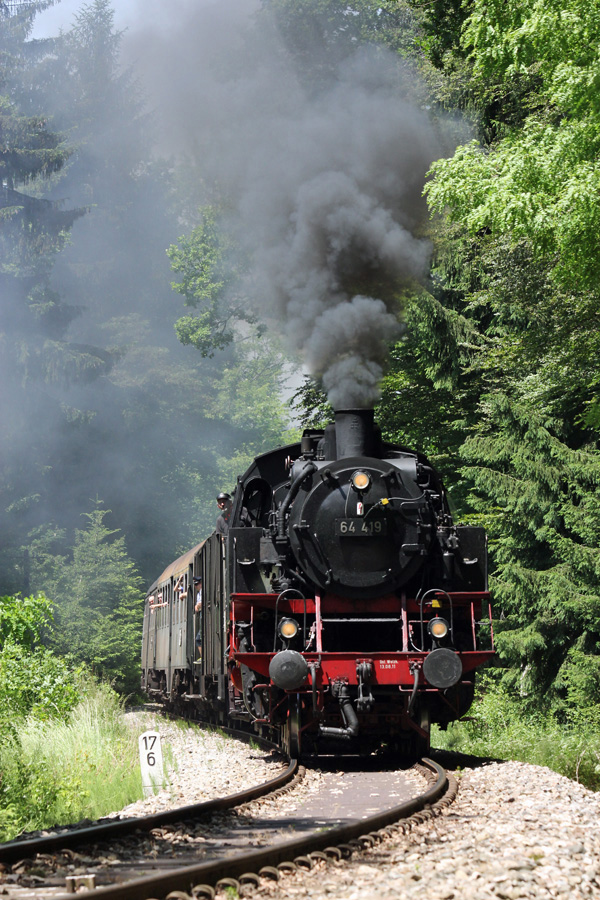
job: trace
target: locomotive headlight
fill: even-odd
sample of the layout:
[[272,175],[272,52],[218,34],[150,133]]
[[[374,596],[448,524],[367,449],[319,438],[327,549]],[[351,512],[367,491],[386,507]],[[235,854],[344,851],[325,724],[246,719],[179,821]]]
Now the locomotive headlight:
[[435,640],[439,640],[445,638],[449,630],[449,625],[447,621],[440,617],[435,617],[428,622],[428,629],[429,633]]
[[290,640],[297,634],[299,627],[298,623],[294,619],[286,618],[281,620],[279,627],[279,632],[281,637],[286,640]]
[[371,483],[371,477],[367,472],[361,471],[357,471],[352,475],[351,482],[353,488],[358,492],[363,492],[367,490]]

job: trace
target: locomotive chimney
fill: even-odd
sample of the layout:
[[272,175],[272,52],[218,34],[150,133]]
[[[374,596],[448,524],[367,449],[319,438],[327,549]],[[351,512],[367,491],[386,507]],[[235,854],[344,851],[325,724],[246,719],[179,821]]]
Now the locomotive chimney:
[[335,411],[336,459],[359,456],[376,456],[378,443],[374,425],[374,409],[356,408]]

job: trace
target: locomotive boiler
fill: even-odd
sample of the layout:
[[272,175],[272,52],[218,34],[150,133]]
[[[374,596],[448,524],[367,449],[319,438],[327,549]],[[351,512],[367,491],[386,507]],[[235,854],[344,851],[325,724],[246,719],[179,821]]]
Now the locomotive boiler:
[[[150,588],[146,603],[142,652],[143,686],[147,692],[216,724],[243,723],[259,733],[275,737],[290,754],[369,753],[385,748],[411,758],[427,750],[431,723],[446,724],[464,714],[472,703],[475,673],[494,651],[487,577],[486,535],[483,528],[454,523],[440,478],[425,456],[383,441],[370,408],[336,411],[334,422],[323,430],[306,429],[300,443],[261,454],[238,480],[227,536],[214,534],[170,565]],[[194,620],[193,577],[203,579],[201,624]],[[199,623],[202,636],[202,659],[194,661],[194,634]]]

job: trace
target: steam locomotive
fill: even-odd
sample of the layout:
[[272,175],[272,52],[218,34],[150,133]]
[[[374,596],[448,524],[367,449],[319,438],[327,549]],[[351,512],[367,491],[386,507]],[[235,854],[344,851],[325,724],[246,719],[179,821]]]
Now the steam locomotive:
[[[300,443],[258,456],[236,486],[227,536],[215,533],[170,565],[150,588],[146,599],[142,648],[142,688],[150,695],[214,724],[241,724],[275,740],[292,756],[335,753],[367,754],[386,749],[412,758],[427,751],[431,723],[445,725],[466,713],[473,699],[475,671],[494,653],[484,528],[454,524],[440,478],[425,456],[383,441],[371,409],[339,410],[325,430],[305,430]],[[194,612],[193,578],[200,575],[203,583],[201,624]],[[202,659],[195,661],[194,634],[201,625]]]

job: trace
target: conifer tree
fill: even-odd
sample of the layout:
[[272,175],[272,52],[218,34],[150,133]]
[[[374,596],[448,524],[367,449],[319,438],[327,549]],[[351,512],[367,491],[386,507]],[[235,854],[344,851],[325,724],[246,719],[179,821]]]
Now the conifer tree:
[[[453,391],[462,398],[466,439],[459,448],[465,497],[464,511],[488,527],[495,570],[492,581],[499,617],[498,642],[505,678],[530,702],[568,719],[576,704],[595,714],[600,708],[600,595],[597,516],[599,467],[597,406],[598,362],[597,320],[600,303],[596,274],[598,263],[598,202],[593,165],[598,145],[598,111],[592,74],[597,68],[597,13],[573,0],[553,4],[473,1],[462,5],[437,2],[426,7],[430,41],[427,51],[449,82],[468,74],[468,91],[463,85],[462,104],[471,107],[481,140],[460,146],[452,157],[435,164],[427,195],[436,214],[436,254],[432,294],[441,311],[425,335],[413,330],[433,380],[445,370]],[[455,10],[454,27],[434,32],[449,8]],[[464,333],[461,341],[454,339],[458,321]]]
[[142,580],[127,552],[124,536],[116,529],[110,529],[104,521],[109,512],[96,503],[95,508],[85,515],[87,526],[76,531],[72,552],[56,561],[54,581],[48,580],[48,592],[55,604],[55,626],[51,646],[61,655],[72,655],[76,660],[88,663],[95,673],[113,683],[120,692],[130,693],[139,689],[139,657],[140,633],[143,610]]
[[65,209],[63,203],[44,197],[52,182],[65,167],[71,152],[64,137],[51,127],[48,115],[42,110],[32,116],[32,97],[26,86],[38,59],[27,41],[35,14],[49,5],[46,1],[2,7],[0,39],[0,141],[3,148],[0,158],[0,290],[3,320],[0,377],[3,386],[0,407],[3,422],[0,530],[2,534],[2,566],[5,590],[28,592],[27,534],[44,520],[43,506],[50,473],[55,463],[49,451],[48,433],[57,421],[67,430],[75,414],[62,404],[64,386],[81,383],[107,371],[112,361],[109,354],[68,341],[67,330],[79,311],[74,304],[66,304],[50,282],[55,261],[75,220],[85,213],[84,207]]

